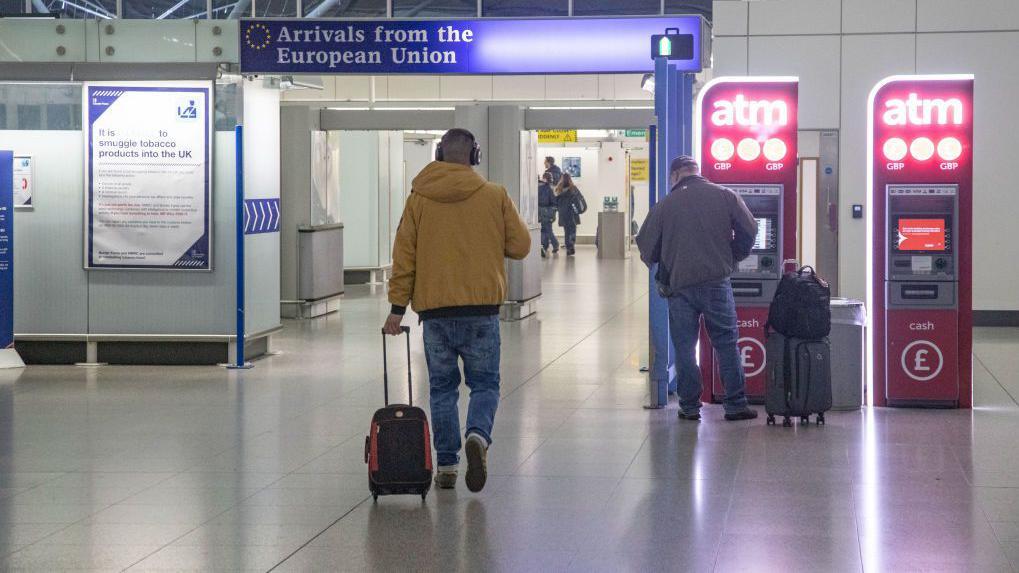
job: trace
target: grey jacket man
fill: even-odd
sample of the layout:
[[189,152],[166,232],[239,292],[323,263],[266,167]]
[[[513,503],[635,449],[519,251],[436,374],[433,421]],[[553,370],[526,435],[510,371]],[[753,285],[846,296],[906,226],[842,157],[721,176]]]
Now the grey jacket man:
[[648,265],[659,263],[657,278],[662,295],[669,296],[682,288],[727,278],[734,272],[737,263],[750,255],[757,233],[757,224],[742,198],[733,191],[710,182],[699,175],[690,175],[679,181],[665,198],[651,210],[637,237],[637,242],[642,260]]

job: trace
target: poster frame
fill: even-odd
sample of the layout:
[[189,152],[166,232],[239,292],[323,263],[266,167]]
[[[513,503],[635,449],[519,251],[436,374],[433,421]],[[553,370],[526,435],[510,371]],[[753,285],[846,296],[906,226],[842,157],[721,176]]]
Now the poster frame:
[[[84,156],[83,247],[83,268],[87,271],[157,271],[209,273],[214,270],[214,253],[213,178],[215,94],[215,83],[210,80],[169,80],[165,81],[94,81],[82,83],[82,131]],[[208,238],[208,256],[205,264],[197,267],[189,267],[169,265],[138,265],[93,264],[91,260],[93,241],[92,214],[92,152],[91,89],[98,87],[109,89],[122,89],[126,91],[157,92],[198,92],[205,97],[205,114],[204,147],[205,163],[204,216],[205,234]]]

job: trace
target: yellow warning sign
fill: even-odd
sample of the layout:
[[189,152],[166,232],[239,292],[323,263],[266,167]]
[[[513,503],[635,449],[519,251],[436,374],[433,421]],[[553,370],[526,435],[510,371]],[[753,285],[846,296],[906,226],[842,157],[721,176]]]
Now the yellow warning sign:
[[577,142],[577,130],[538,130],[538,143],[572,143]]
[[634,182],[641,182],[648,181],[649,175],[649,161],[646,159],[630,159],[630,179]]

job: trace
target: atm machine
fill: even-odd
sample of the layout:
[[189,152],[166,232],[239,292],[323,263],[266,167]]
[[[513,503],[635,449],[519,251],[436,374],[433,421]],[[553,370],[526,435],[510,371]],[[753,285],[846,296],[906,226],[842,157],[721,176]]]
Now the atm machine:
[[972,76],[897,76],[882,81],[872,90],[870,107],[872,212],[868,235],[872,324],[870,345],[872,400],[875,405],[943,407],[969,407],[971,403],[971,302]]
[[[738,347],[747,381],[747,397],[753,402],[764,402],[766,374],[765,329],[769,306],[783,271],[783,262],[796,257],[797,203],[797,120],[798,79],[793,77],[725,77],[712,80],[699,93],[695,115],[695,154],[707,179],[731,189],[742,197],[758,223],[758,232],[751,255],[739,264],[732,277],[733,294],[736,302],[739,333]],[[702,327],[699,349],[699,361],[703,380],[712,382],[705,385],[701,400],[720,402],[725,395],[716,359],[706,332]]]

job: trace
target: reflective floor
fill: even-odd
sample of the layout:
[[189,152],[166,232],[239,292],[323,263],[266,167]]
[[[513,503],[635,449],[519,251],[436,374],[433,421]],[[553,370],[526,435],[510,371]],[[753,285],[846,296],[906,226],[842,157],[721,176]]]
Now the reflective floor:
[[[538,317],[504,327],[503,399],[496,425],[489,485],[482,494],[470,494],[462,484],[454,491],[432,492],[424,504],[416,497],[369,499],[362,446],[370,415],[382,402],[379,327],[388,309],[381,291],[352,287],[339,314],[311,322],[288,322],[275,355],[240,373],[214,368],[44,367],[0,375],[0,570],[261,571],[455,571],[1017,571],[1019,551],[1019,329],[979,330],[976,347],[976,411],[879,410],[830,414],[827,427],[767,428],[762,421],[727,423],[714,405],[700,424],[677,421],[676,410],[644,411],[644,381],[638,370],[646,351],[646,274],[637,261],[597,261],[591,249],[582,249],[576,260],[545,260],[545,292]],[[419,331],[415,330],[414,375],[426,381]],[[403,397],[403,367],[394,362],[394,394]],[[415,401],[425,403],[426,384],[418,384]]]

